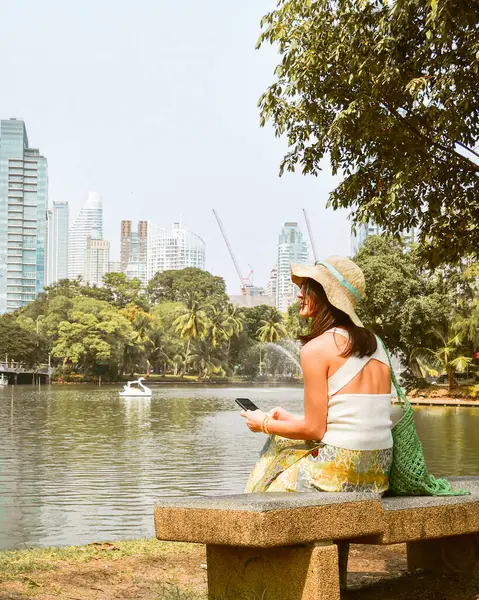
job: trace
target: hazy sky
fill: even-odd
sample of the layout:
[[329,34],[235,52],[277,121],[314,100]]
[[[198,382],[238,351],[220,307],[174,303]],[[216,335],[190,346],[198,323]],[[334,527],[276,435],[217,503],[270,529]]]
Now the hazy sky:
[[306,235],[302,207],[308,210],[319,255],[350,252],[348,215],[324,209],[328,193],[335,184],[327,165],[319,179],[295,174],[278,178],[278,166],[287,144],[275,138],[271,128],[259,128],[258,98],[272,80],[277,56],[272,48],[255,49],[261,17],[275,6],[275,0],[184,0],[180,3],[163,0],[41,0],[0,0],[0,49],[1,63],[0,118],[24,118],[31,146],[39,148],[49,161],[49,199],[70,202],[70,221],[76,217],[90,189],[102,194],[104,211],[104,237],[112,242],[112,260],[119,259],[120,219],[147,220],[166,228],[181,215],[183,224],[202,236],[207,244],[207,269],[226,278],[229,293],[238,293],[239,281],[211,210],[217,208],[244,273],[253,265],[256,285],[264,285],[276,258],[277,239],[284,221],[298,221]]

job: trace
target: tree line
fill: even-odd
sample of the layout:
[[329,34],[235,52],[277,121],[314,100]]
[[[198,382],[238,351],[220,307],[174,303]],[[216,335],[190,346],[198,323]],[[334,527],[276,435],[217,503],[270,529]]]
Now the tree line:
[[159,273],[151,280],[146,290],[142,289],[140,280],[127,278],[123,273],[110,273],[105,275],[102,287],[83,283],[81,279],[60,281],[44,290],[33,303],[13,313],[3,315],[0,320],[0,357],[30,365],[45,363],[49,358],[56,377],[61,380],[92,379],[114,380],[124,375],[145,374],[184,376],[189,375],[205,379],[215,376],[230,377],[236,375],[252,378],[268,371],[274,374],[288,372],[285,357],[275,357],[259,350],[260,344],[280,342],[283,338],[292,337],[296,323],[280,314],[276,308],[264,305],[240,310],[229,301],[223,279],[196,268],[187,269]]
[[[85,284],[80,280],[63,280],[48,288],[32,303],[20,310],[0,317],[0,356],[31,365],[46,362],[49,355],[56,376],[62,379],[117,379],[123,375],[144,374],[190,376],[201,378],[242,376],[250,379],[268,375],[300,375],[293,359],[299,352],[298,336],[307,330],[308,321],[299,317],[297,302],[284,314],[266,305],[242,309],[230,303],[223,280],[197,268],[157,273],[144,291],[138,279],[129,279],[122,273],[107,273],[102,287]],[[422,384],[428,375],[447,374],[450,386],[454,388],[459,373],[475,374],[479,346],[479,269],[475,263],[464,260],[454,266],[427,269],[423,264],[418,247],[384,236],[371,236],[354,258],[364,271],[368,291],[358,310],[365,325],[373,329],[403,364],[403,379],[412,387]]]

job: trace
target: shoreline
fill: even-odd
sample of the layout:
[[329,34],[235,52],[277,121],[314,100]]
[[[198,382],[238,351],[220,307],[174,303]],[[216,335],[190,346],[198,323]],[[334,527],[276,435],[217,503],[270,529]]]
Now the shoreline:
[[[445,397],[444,398],[438,397],[432,397],[428,398],[422,397],[407,397],[411,405],[416,406],[425,406],[456,407],[479,407],[479,400]],[[395,405],[399,405],[397,398],[393,398],[391,402]]]
[[[294,381],[226,381],[208,380],[204,381],[184,380],[166,380],[162,381],[154,380],[145,380],[144,384],[153,389],[157,387],[182,386],[187,387],[216,387],[220,388],[253,387],[265,388],[270,387],[302,387],[304,382]],[[99,383],[82,381],[74,382],[56,382],[54,381],[50,384],[41,384],[46,387],[50,385],[55,387],[82,386],[102,387],[123,386],[127,380],[120,380]],[[30,386],[33,384],[19,384],[22,386]]]

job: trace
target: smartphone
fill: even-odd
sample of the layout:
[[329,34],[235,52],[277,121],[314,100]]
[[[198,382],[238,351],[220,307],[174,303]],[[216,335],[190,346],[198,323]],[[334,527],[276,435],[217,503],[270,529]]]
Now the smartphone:
[[249,399],[245,398],[236,398],[235,401],[242,409],[247,410],[256,411],[254,410],[259,410],[257,406]]

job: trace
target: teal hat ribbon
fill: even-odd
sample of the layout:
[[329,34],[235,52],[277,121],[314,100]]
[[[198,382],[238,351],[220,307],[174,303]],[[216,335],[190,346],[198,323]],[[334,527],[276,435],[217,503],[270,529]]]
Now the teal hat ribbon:
[[361,296],[354,286],[347,281],[334,267],[327,263],[322,261],[316,261],[315,265],[320,265],[326,267],[333,276],[338,280],[340,284],[351,292],[357,299],[359,301],[361,300]]

